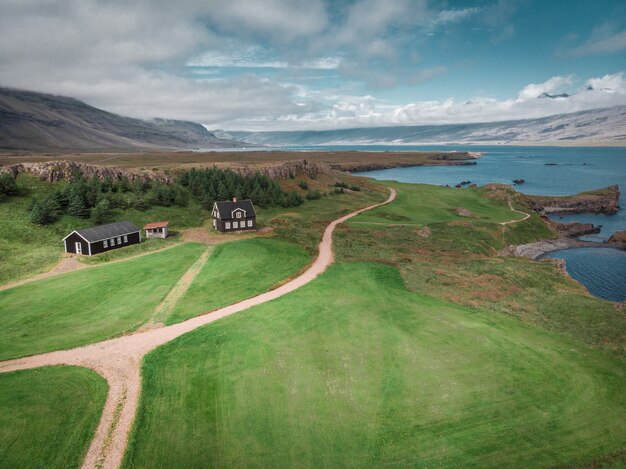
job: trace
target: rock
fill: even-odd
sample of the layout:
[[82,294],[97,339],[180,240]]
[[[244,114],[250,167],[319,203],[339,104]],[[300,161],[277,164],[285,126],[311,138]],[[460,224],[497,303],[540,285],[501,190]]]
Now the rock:
[[564,237],[573,238],[590,234],[600,233],[601,229],[601,226],[596,226],[590,223],[585,223],[573,222],[565,223],[551,222],[560,235]]
[[625,244],[624,245],[626,246],[626,230],[624,231],[619,231],[612,234],[608,240],[608,242]]
[[331,175],[336,173],[330,166],[312,162],[304,159],[300,160],[288,161],[261,167],[250,167],[246,166],[236,167],[231,167],[230,169],[242,175],[253,175],[258,172],[268,177],[275,179],[292,179],[298,176],[306,176],[315,179],[322,175]]
[[458,208],[457,207],[456,212],[459,216],[468,217],[472,217],[473,215],[471,211],[465,208]]
[[537,196],[527,196],[530,201],[532,209],[539,212],[550,213],[600,213],[611,214],[616,213],[619,209],[620,190],[618,185],[614,185],[603,189],[585,192],[569,196],[559,197]]
[[64,180],[70,181],[77,172],[80,172],[86,179],[90,179],[94,176],[101,180],[109,178],[115,181],[126,177],[129,181],[140,180],[157,180],[164,183],[169,184],[173,182],[173,178],[166,174],[161,172],[151,171],[130,171],[119,168],[93,165],[72,161],[62,160],[64,161],[54,161],[34,163],[21,163],[4,167],[0,167],[0,173],[8,172],[14,177],[21,173],[31,174],[38,177],[42,180],[50,182],[54,182]]
[[523,179],[515,179],[514,178],[513,183],[517,185],[525,183],[525,180]]
[[477,184],[472,184],[468,186],[471,188],[477,188]]
[[415,232],[420,236],[420,237],[425,239],[429,237],[430,236],[432,232],[430,228],[427,226],[425,226]]
[[622,311],[626,310],[626,301],[618,303],[614,304],[617,311]]

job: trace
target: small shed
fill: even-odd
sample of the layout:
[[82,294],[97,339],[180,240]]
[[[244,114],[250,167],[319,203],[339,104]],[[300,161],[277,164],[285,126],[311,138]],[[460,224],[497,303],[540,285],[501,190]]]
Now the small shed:
[[232,232],[256,230],[256,215],[252,200],[244,200],[238,201],[236,197],[231,201],[227,201],[215,202],[212,212],[213,222],[214,229],[221,232]]
[[67,253],[72,253],[89,256],[126,246],[141,243],[141,236],[139,228],[132,223],[127,221],[122,221],[73,231],[63,239],[66,254]]
[[162,222],[157,222],[146,224],[143,228],[145,231],[145,238],[168,238],[168,229],[169,221],[160,221]]

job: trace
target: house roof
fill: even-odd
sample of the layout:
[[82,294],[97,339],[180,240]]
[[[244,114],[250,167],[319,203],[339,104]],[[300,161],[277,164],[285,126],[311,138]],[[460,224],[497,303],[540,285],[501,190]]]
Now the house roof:
[[126,221],[117,222],[78,230],[74,230],[71,234],[75,232],[87,241],[91,243],[110,238],[125,235],[132,233],[138,232],[139,230],[133,223]]
[[142,228],[144,229],[150,229],[167,227],[169,225],[169,221],[162,221],[160,222],[155,222],[147,224]]
[[231,201],[227,201],[215,202],[215,206],[219,212],[220,218],[224,220],[228,220],[233,219],[233,212],[239,209],[243,209],[246,213],[246,217],[256,216],[253,204],[251,200],[242,200],[237,202]]

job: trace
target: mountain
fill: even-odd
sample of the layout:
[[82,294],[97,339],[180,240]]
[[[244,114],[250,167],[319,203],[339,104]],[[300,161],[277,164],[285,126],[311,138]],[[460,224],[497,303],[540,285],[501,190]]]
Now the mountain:
[[232,148],[242,146],[240,141],[220,139],[199,124],[185,121],[158,119],[147,121],[116,115],[91,106],[72,98],[6,88],[0,88],[0,149],[9,150],[33,150],[37,151],[62,150],[91,151],[114,150],[187,149]]
[[238,140],[257,145],[292,146],[337,145],[374,145],[450,143],[475,144],[535,144],[558,145],[626,145],[626,105],[617,107],[550,116],[545,118],[486,123],[441,125],[421,125],[365,128],[319,131],[291,131],[253,132],[229,131],[229,135]]

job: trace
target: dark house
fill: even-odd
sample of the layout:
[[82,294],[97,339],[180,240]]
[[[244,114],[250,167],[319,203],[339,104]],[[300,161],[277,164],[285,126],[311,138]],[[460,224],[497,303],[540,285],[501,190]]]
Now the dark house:
[[213,222],[213,226],[217,231],[224,232],[234,232],[248,230],[256,230],[256,215],[253,204],[251,200],[245,200],[239,201],[235,198],[231,201],[215,202],[212,212]]
[[65,248],[65,252],[86,255],[93,255],[122,247],[140,243],[141,241],[141,236],[139,228],[127,221],[122,221],[73,231],[63,239]]

